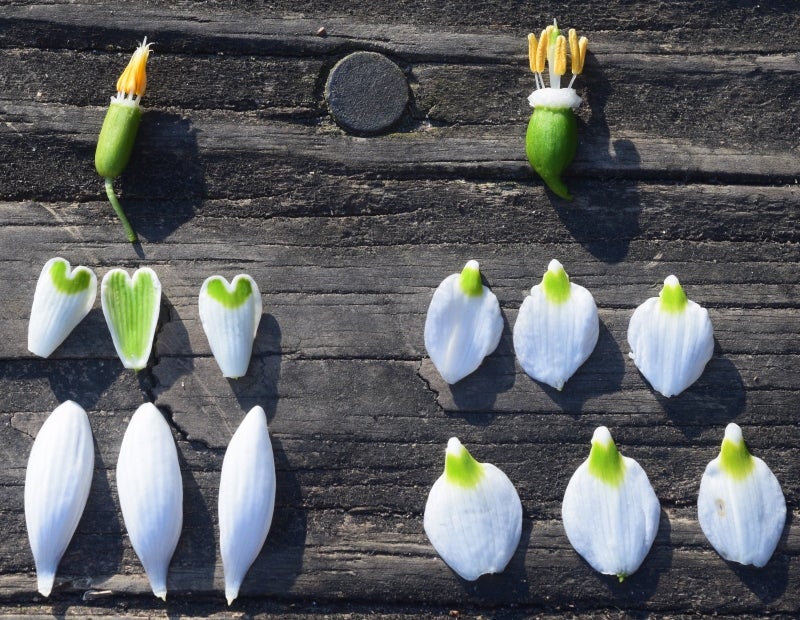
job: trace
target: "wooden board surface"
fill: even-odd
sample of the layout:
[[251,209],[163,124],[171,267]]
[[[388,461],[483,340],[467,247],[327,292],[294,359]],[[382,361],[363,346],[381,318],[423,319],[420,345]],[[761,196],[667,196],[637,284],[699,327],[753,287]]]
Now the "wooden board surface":
[[[376,2],[363,6],[279,0],[268,5],[178,2],[5,4],[0,10],[0,325],[0,612],[13,617],[112,615],[214,617],[528,617],[534,615],[791,615],[800,613],[800,327],[799,226],[800,11],[795,2],[498,2],[480,3]],[[593,429],[610,427],[623,453],[637,459],[648,473],[663,510],[656,543],[639,572],[621,584],[595,573],[571,548],[559,520],[565,482],[587,454]],[[54,255],[92,267],[101,278],[110,268],[152,266],[164,285],[160,324],[150,365],[138,374],[122,369],[98,304],[49,360],[27,353],[25,336],[35,282],[43,264]],[[441,471],[447,438],[456,435],[480,458],[504,469],[522,499],[524,520],[521,545],[504,574],[464,583],[438,558],[421,528],[427,491]],[[88,410],[96,443],[96,470],[88,504],[48,601],[37,595],[22,502],[26,461],[34,438],[50,410],[70,398]],[[170,570],[168,605],[155,601],[125,532],[117,500],[115,466],[123,431],[137,405],[153,401],[168,418],[178,446],[185,493],[184,530]],[[700,477],[731,420],[741,425],[752,451],[769,463],[784,488],[789,514],[776,554],[763,570],[726,563],[710,547],[697,524],[695,504]],[[567,204],[546,191],[525,162],[524,137],[533,79],[527,69],[525,35],[553,18],[589,36],[591,54],[580,80],[579,151],[567,179],[576,200]],[[225,610],[217,542],[216,492],[225,447],[243,414],[256,403],[267,411],[276,459],[278,490],[273,529],[232,610]],[[553,257],[595,295],[602,321],[598,348],[560,394],[529,379],[515,360],[510,334],[519,306]],[[712,316],[715,353],[700,381],[678,398],[664,399],[653,392],[629,359],[626,331],[631,312],[673,272]],[[500,345],[477,372],[453,387],[443,382],[425,353],[422,330],[433,288],[474,257],[501,303],[506,328]],[[357,49],[382,52],[398,64],[410,82],[411,102],[399,125],[383,136],[349,136],[330,119],[324,97],[324,83],[335,62]],[[146,34],[155,42],[140,134],[128,169],[115,185],[143,244],[127,244],[92,165],[96,137],[114,84],[136,40]],[[264,308],[248,376],[236,382],[221,377],[199,323],[196,297],[206,276],[250,273],[261,287]]]

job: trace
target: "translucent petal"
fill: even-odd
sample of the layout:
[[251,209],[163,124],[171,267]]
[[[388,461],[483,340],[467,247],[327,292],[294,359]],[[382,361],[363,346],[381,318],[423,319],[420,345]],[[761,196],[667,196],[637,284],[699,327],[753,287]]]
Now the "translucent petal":
[[[559,390],[563,388],[564,384],[588,358],[596,346],[599,334],[599,319],[594,299],[589,291],[578,285],[567,281],[567,299],[554,301],[546,294],[544,284],[535,285],[520,307],[513,333],[514,348],[520,364],[528,375]],[[559,270],[563,273],[563,268],[558,261],[552,261],[548,271]]]
[[66,401],[57,407],[46,420],[36,437],[29,458],[26,473],[24,499],[27,531],[36,566],[38,589],[43,596],[49,596],[59,562],[69,544],[82,515],[89,494],[94,466],[94,450],[90,425],[85,411],[73,401]]
[[235,433],[227,449],[222,466],[218,503],[221,553],[224,568],[226,596],[229,606],[237,596],[244,577],[263,546],[271,525],[275,500],[276,482],[274,460],[264,410],[258,406],[251,409]]
[[[476,462],[467,454],[477,468],[477,475],[462,477],[448,475],[448,470],[433,484],[425,507],[424,526],[426,534],[439,555],[458,575],[467,580],[474,580],[483,574],[499,573],[506,567],[519,544],[522,524],[522,509],[519,497],[513,485],[506,475],[494,465]],[[455,437],[448,442],[448,455],[467,451]]]
[[740,428],[735,424],[730,424],[726,430],[725,440],[745,451],[748,465],[738,469],[726,467],[723,453],[709,463],[702,477],[698,499],[698,517],[702,530],[711,544],[724,559],[758,567],[766,565],[775,550],[784,528],[786,516],[786,504],[779,482],[767,465],[761,459],[749,455],[744,446]]
[[138,408],[127,427],[120,450],[116,474],[119,500],[127,532],[136,553],[143,565],[155,596],[166,600],[166,579],[169,564],[181,533],[183,496],[181,476],[176,447],[169,426],[158,409],[153,404],[145,403]]
[[[436,289],[428,309],[424,334],[426,350],[437,369],[447,383],[453,384],[475,371],[485,357],[495,350],[502,334],[503,322],[499,304],[496,297],[487,287],[480,285],[477,294],[466,294],[461,284],[462,273],[447,277]],[[470,261],[464,269],[478,270],[478,262]]]
[[199,296],[199,315],[212,352],[224,376],[230,378],[239,378],[246,374],[250,361],[254,339],[261,318],[262,304],[259,288],[249,275],[239,273],[230,284],[221,276],[211,276],[203,283]]
[[151,350],[159,315],[161,294],[161,283],[153,270],[145,267],[135,271],[132,277],[123,269],[113,269],[104,276],[101,287],[101,300],[103,312],[117,353],[125,368],[140,370],[146,366]]
[[632,357],[637,367],[655,390],[668,397],[680,394],[698,379],[712,356],[714,347],[713,330],[707,311],[696,303],[688,300],[680,311],[664,310],[661,298],[650,298],[636,309],[630,321],[627,335]]
[[[635,460],[619,455],[619,477],[592,468],[589,459],[579,466],[568,483],[562,506],[562,519],[567,536],[574,549],[596,570],[604,574],[615,575],[622,579],[634,573],[640,566],[650,549],[657,533],[660,515],[660,505],[645,472]],[[614,445],[606,427],[598,427],[592,440],[593,450]]]
[[96,298],[97,280],[93,271],[81,265],[72,270],[69,262],[62,258],[56,257],[49,260],[44,266],[37,282],[30,317],[28,333],[28,349],[36,355],[46,358],[59,346],[90,311]]

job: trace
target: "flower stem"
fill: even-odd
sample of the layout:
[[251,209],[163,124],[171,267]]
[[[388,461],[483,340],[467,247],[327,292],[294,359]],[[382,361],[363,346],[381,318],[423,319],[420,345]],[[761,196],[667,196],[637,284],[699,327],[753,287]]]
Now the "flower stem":
[[109,178],[105,178],[105,187],[108,198],[122,224],[125,229],[128,241],[134,244],[137,240],[137,236],[128,220],[116,195],[113,188],[113,181]]

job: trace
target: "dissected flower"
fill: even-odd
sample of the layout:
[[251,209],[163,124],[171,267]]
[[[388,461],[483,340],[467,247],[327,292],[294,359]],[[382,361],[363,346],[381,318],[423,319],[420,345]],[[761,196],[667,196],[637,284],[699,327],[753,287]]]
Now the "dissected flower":
[[778,543],[784,527],[786,516],[786,503],[778,480],[766,464],[760,459],[751,455],[746,446],[739,426],[731,422],[726,428],[720,455],[709,463],[702,477],[698,499],[698,517],[702,530],[713,547],[726,560],[762,567],[768,562]]
[[504,473],[492,464],[477,462],[455,436],[449,440],[446,451],[445,470],[430,490],[424,513],[424,529],[433,546],[442,558],[458,575],[467,580],[474,580],[482,575],[502,572],[515,552],[521,538],[522,514],[521,501],[512,483]]
[[564,384],[588,358],[596,346],[599,334],[599,318],[593,296],[582,286],[572,283],[560,262],[554,259],[550,263],[541,283],[534,286],[520,307],[513,333],[514,348],[520,364],[528,375],[559,390],[563,388]]
[[424,332],[425,347],[433,363],[447,383],[454,384],[477,369],[484,358],[496,349],[502,333],[503,322],[497,297],[482,283],[478,261],[470,260],[460,274],[451,274],[438,286],[429,305]]
[[634,459],[620,455],[607,427],[600,426],[594,432],[589,458],[580,465],[569,481],[562,505],[562,519],[567,536],[574,549],[596,570],[604,574],[617,575],[621,581],[638,569],[649,551],[657,533],[660,514],[660,504],[642,467]]

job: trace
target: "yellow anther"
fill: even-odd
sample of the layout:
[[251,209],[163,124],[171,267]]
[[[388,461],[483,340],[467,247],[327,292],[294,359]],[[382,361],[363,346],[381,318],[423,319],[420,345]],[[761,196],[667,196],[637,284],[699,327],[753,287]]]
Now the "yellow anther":
[[548,52],[548,35],[547,30],[543,30],[539,39],[536,51],[535,72],[540,73],[544,73]]
[[569,48],[571,63],[571,71],[573,75],[579,75],[582,71],[582,64],[580,60],[580,55],[577,32],[573,29],[570,29],[568,33]]
[[534,73],[538,72],[537,71],[536,64],[536,54],[538,42],[535,34],[531,32],[528,36],[528,53],[530,70]]
[[147,80],[146,73],[146,64],[149,56],[151,44],[147,43],[146,36],[143,41],[137,48],[133,54],[129,63],[118,80],[116,86],[117,92],[140,97],[145,93]]
[[587,51],[588,47],[588,40],[585,36],[580,38],[579,42],[578,42],[580,54],[579,53],[580,61],[580,66],[582,71],[584,65]]
[[566,74],[567,60],[566,39],[563,35],[559,35],[556,40],[555,50],[554,53],[552,71],[554,75],[562,75]]

